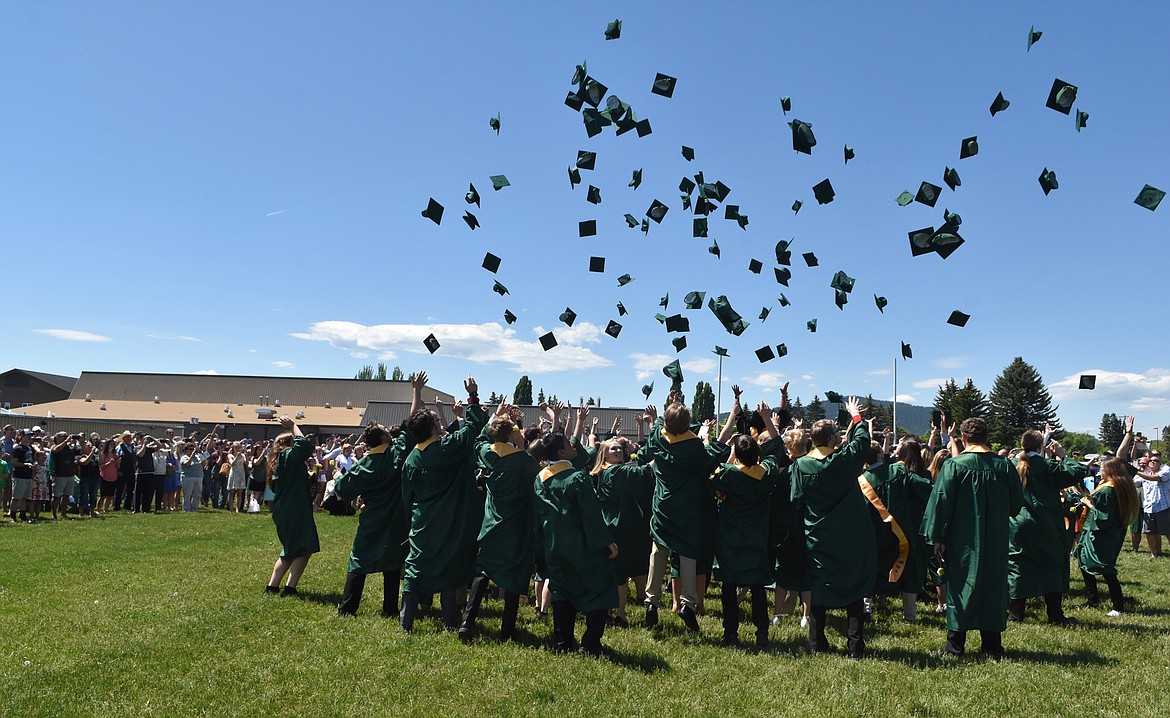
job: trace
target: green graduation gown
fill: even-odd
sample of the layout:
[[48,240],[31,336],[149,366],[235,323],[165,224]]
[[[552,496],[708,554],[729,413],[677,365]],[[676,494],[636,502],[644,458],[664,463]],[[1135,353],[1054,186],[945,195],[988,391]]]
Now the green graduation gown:
[[479,526],[475,521],[482,501],[475,486],[472,458],[476,438],[488,419],[478,403],[467,407],[464,427],[439,439],[434,438],[418,443],[406,458],[403,471],[403,499],[410,512],[409,546],[404,568],[403,592],[421,594],[452,590],[470,582],[475,568],[475,533]]
[[594,486],[613,541],[619,546],[619,556],[613,561],[616,581],[622,586],[630,577],[647,575],[651,548],[650,527],[650,514],[654,485],[653,468],[648,465],[639,465],[632,461],[625,464],[608,465],[594,477]]
[[476,569],[505,590],[515,594],[526,595],[533,565],[531,552],[534,526],[533,483],[539,471],[538,463],[526,452],[506,443],[480,443],[478,450],[478,462],[486,490],[482,522],[479,531]]
[[1011,520],[1009,530],[1008,575],[1009,598],[1022,599],[1046,594],[1067,592],[1069,587],[1069,554],[1072,546],[1065,525],[1065,514],[1061,490],[1084,478],[1087,470],[1072,458],[1057,462],[1031,453],[1028,458],[1028,484],[1022,488],[1023,506]]
[[763,463],[750,467],[744,467],[737,464],[722,464],[713,475],[714,490],[724,497],[719,505],[716,555],[721,579],[738,586],[764,585],[772,582],[774,574],[769,549],[769,506],[771,493],[778,470],[773,460],[767,457]]
[[313,497],[317,482],[309,474],[306,463],[314,451],[313,443],[303,437],[294,437],[293,446],[280,452],[275,470],[271,481],[274,498],[271,504],[272,517],[275,524],[278,538],[283,548],[280,557],[291,559],[309,555],[320,551],[318,535],[313,516]]
[[872,526],[868,516],[868,503],[858,484],[870,446],[870,436],[864,423],[854,422],[846,445],[827,455],[819,446],[794,462],[791,468],[792,498],[794,502],[802,502],[806,542],[810,565],[812,604],[830,607],[846,606],[868,595],[873,587],[877,558]]
[[608,547],[612,540],[589,475],[572,467],[569,462],[554,462],[539,473],[534,485],[542,529],[547,576],[553,601],[570,601],[578,611],[587,612],[617,608],[618,595],[613,563],[608,557]]
[[387,443],[370,450],[334,483],[334,493],[343,500],[351,501],[361,496],[364,502],[348,563],[348,572],[366,574],[400,570],[405,558],[408,523],[402,496],[402,467],[406,452],[406,441],[403,435]]
[[925,585],[929,558],[928,547],[919,530],[933,486],[929,478],[911,472],[902,461],[890,465],[883,486],[875,489],[890,513],[898,523],[909,544],[907,562],[897,586],[900,591],[916,593],[922,591]]
[[947,628],[956,631],[980,630],[1001,632],[1006,629],[1008,529],[1010,519],[1023,505],[1018,473],[1009,461],[992,453],[969,450],[945,462],[931,493],[922,525],[922,535],[933,544],[945,544],[945,580],[947,587]]
[[660,418],[654,422],[644,450],[654,463],[655,481],[650,530],[654,540],[679,555],[698,559],[700,555],[700,542],[705,521],[704,504],[710,504],[710,474],[716,466],[727,458],[729,451],[725,445],[713,441],[708,447],[691,431],[676,436],[667,434],[663,427],[663,422]]
[[[1090,508],[1081,532],[1076,554],[1080,570],[1093,575],[1116,575],[1116,561],[1122,548],[1127,526],[1123,521],[1123,517],[1116,493],[1112,486],[1103,483],[1091,496],[1095,506]],[[1136,474],[1136,468],[1127,464],[1131,478]]]

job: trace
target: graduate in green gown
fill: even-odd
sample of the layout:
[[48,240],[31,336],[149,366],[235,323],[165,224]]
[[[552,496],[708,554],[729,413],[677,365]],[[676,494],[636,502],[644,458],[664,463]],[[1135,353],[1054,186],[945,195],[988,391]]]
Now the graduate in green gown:
[[520,596],[526,594],[533,567],[531,549],[534,533],[533,484],[540,467],[529,453],[518,424],[519,409],[507,404],[501,404],[485,429],[484,440],[477,445],[478,467],[483,478],[486,494],[482,521],[478,536],[476,570],[459,633],[461,640],[469,640],[473,634],[478,613],[490,580],[504,590],[504,607],[500,636],[505,642],[514,638]]
[[929,557],[928,547],[919,530],[928,500],[933,487],[929,472],[924,461],[920,443],[911,436],[900,442],[896,449],[894,463],[890,464],[884,485],[878,492],[886,507],[900,526],[909,545],[906,564],[896,585],[902,596],[903,619],[911,622],[917,619],[916,605],[917,597],[925,586]]
[[945,578],[947,589],[947,642],[942,652],[953,655],[964,654],[967,630],[979,630],[982,638],[982,651],[997,659],[1003,656],[1002,633],[1006,627],[1008,531],[1010,519],[1022,508],[1022,495],[1017,470],[1007,459],[996,455],[989,446],[986,420],[968,417],[960,427],[965,450],[943,464],[933,489],[923,521],[922,532],[945,562]]
[[[421,594],[439,593],[445,627],[455,631],[459,623],[459,613],[455,601],[455,590],[470,583],[475,567],[474,531],[470,524],[480,502],[475,485],[472,458],[476,440],[488,419],[480,406],[475,380],[470,377],[464,383],[469,398],[464,425],[453,433],[447,433],[435,412],[423,409],[414,412],[407,420],[407,429],[418,443],[406,458],[403,470],[403,500],[410,513],[409,548],[405,562],[400,625],[404,631],[411,632]],[[452,409],[458,419],[464,412],[462,404],[458,402]]]
[[574,624],[578,610],[586,614],[586,629],[581,641],[581,652],[595,656],[602,655],[601,641],[609,611],[617,606],[617,591],[612,562],[619,554],[619,548],[613,541],[589,475],[571,465],[577,451],[560,432],[548,434],[535,442],[529,450],[535,458],[548,463],[538,475],[534,485],[542,532],[553,614],[554,650],[565,653],[573,649],[574,642]]
[[[1029,429],[1021,438],[1022,452],[1016,465],[1022,487],[1023,507],[1012,519],[1009,528],[1008,577],[1009,596],[1008,621],[1023,621],[1027,598],[1044,596],[1049,624],[1065,626],[1075,625],[1075,619],[1065,615],[1061,603],[1069,584],[1069,556],[1072,546],[1065,524],[1065,514],[1061,491],[1081,481],[1088,472],[1076,460],[1067,458],[1058,441],[1046,441],[1050,426],[1047,433]],[[1056,459],[1045,458],[1043,452],[1051,452]]]
[[852,419],[846,443],[842,444],[840,429],[835,421],[824,419],[817,421],[811,429],[812,451],[794,462],[791,470],[792,500],[802,504],[812,583],[812,604],[809,626],[809,651],[815,653],[829,649],[824,629],[827,608],[845,607],[848,615],[848,657],[859,661],[864,655],[864,615],[863,600],[872,589],[877,560],[873,533],[867,511],[868,504],[858,484],[870,447],[868,428],[861,422],[860,405],[856,397],[850,397],[845,406]]
[[[268,486],[274,493],[271,510],[278,537],[283,549],[275,563],[266,591],[272,593],[279,591],[282,595],[295,595],[297,585],[311,555],[321,550],[313,515],[313,493],[316,485],[309,475],[306,463],[314,450],[313,444],[305,438],[301,430],[290,417],[281,415],[278,420],[286,432],[275,438],[268,456]],[[283,589],[278,588],[287,572],[287,580]]]
[[811,609],[811,584],[805,540],[802,509],[791,501],[791,465],[794,460],[806,454],[810,447],[807,431],[797,421],[795,426],[788,428],[792,418],[788,411],[788,382],[781,387],[781,406],[768,419],[772,426],[774,437],[761,444],[761,456],[773,458],[778,468],[769,506],[769,545],[775,569],[775,614],[772,620],[773,625],[779,625],[784,604],[790,591],[798,592],[801,608],[800,628],[807,628]]

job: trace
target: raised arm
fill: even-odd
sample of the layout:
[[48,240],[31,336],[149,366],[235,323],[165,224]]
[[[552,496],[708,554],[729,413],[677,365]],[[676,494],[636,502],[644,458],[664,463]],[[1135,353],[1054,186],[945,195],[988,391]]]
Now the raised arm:
[[742,409],[741,404],[741,391],[739,385],[733,385],[734,402],[731,411],[727,420],[724,424],[717,440],[722,444],[726,444],[734,434],[736,421]]
[[410,382],[412,389],[412,398],[410,412],[408,416],[413,414],[424,406],[424,402],[422,396],[422,391],[426,384],[428,378],[425,371],[419,371],[410,378]]
[[[764,424],[764,439],[758,443],[763,444],[776,438],[779,434],[772,420],[772,411],[765,401],[760,401],[758,405],[757,410],[761,416],[766,417]],[[782,407],[786,402],[786,395],[782,395]],[[788,387],[786,383],[785,389]]]
[[1136,442],[1133,441],[1133,432],[1134,416],[1129,416],[1125,418],[1124,427],[1124,433],[1122,441],[1117,450],[1116,455],[1120,458],[1129,454],[1128,460],[1133,461],[1136,457]]

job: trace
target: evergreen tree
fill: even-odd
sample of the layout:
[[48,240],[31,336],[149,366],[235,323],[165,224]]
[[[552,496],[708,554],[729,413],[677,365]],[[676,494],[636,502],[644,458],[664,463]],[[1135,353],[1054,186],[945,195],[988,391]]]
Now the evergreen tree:
[[948,426],[957,423],[952,414],[952,405],[959,390],[954,379],[947,379],[945,383],[939,387],[932,408],[947,415]]
[[490,405],[495,405],[501,402],[501,399],[493,390],[486,402]]
[[810,424],[817,421],[825,418],[825,409],[818,395],[814,395],[812,400],[805,409],[805,418]]
[[991,441],[1004,446],[1016,446],[1024,431],[1035,428],[1043,430],[1046,424],[1051,424],[1056,432],[1061,429],[1051,397],[1036,369],[1020,357],[1016,357],[1010,365],[996,378],[989,396],[989,420]]
[[391,375],[391,381],[402,381],[405,379],[405,375],[403,371],[400,367],[396,365],[393,369]]
[[515,388],[512,403],[516,405],[532,405],[532,383],[527,375],[522,375],[519,380]]
[[956,391],[951,401],[950,408],[947,414],[949,426],[959,424],[965,419],[974,417],[987,418],[987,403],[985,395],[974,384],[973,380],[968,378],[964,386]]
[[875,402],[874,416],[875,420],[874,424],[875,430],[879,431],[886,428],[894,429],[893,424],[893,418],[890,404],[883,402]]
[[701,381],[696,384],[695,392],[691,409],[693,421],[702,421],[715,418],[715,396],[713,388],[710,383]]
[[870,393],[866,398],[861,407],[861,415],[863,419],[876,419],[877,405]]
[[1124,427],[1122,422],[1115,413],[1108,413],[1103,415],[1099,432],[1100,441],[1104,443],[1109,448],[1114,450],[1118,448],[1124,436]]
[[538,405],[546,402],[546,398],[542,388],[541,388],[538,395],[537,402]]
[[803,419],[805,416],[805,408],[799,397],[796,397],[794,401],[790,403],[788,411],[791,417],[795,419]]

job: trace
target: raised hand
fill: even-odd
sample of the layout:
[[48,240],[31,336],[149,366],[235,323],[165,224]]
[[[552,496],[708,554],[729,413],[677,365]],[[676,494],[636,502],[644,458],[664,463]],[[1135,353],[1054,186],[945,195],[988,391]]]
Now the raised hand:
[[452,414],[458,419],[462,419],[464,415],[464,406],[462,401],[457,401],[451,408]]
[[420,390],[424,388],[427,382],[428,377],[425,371],[418,371],[410,380],[411,387],[416,390]]
[[846,402],[845,407],[852,417],[856,418],[861,416],[860,409],[861,405],[857,397],[849,397]]
[[478,386],[474,377],[470,376],[463,383],[465,389],[469,396],[478,394]]

